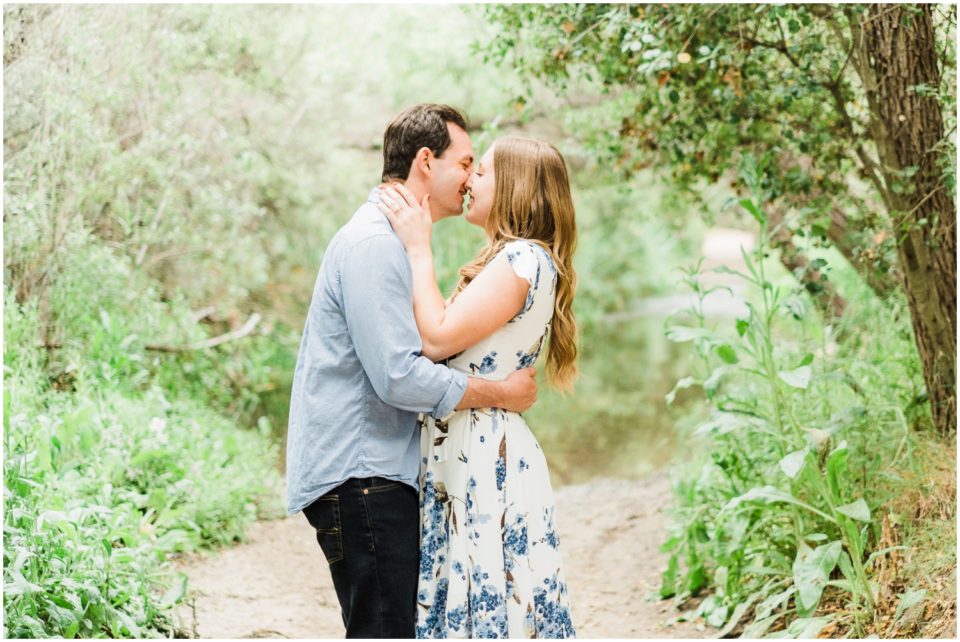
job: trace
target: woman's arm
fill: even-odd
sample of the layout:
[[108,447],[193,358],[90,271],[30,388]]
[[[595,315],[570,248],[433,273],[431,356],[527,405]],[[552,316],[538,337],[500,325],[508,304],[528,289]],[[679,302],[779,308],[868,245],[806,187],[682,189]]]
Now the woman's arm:
[[530,284],[513,272],[504,254],[496,258],[446,307],[436,282],[432,253],[418,249],[409,254],[414,279],[414,311],[418,329],[423,341],[423,354],[432,360],[437,361],[458,353],[488,337],[514,317],[523,307]]
[[429,210],[429,196],[425,197],[422,206],[404,186],[400,185],[393,191],[387,188],[379,206],[405,245],[413,273],[415,319],[423,341],[423,354],[435,362],[457,353],[487,337],[504,325],[522,309],[530,286],[529,282],[515,274],[504,254],[496,258],[458,295],[450,305],[446,306],[436,281],[430,240],[432,225]]

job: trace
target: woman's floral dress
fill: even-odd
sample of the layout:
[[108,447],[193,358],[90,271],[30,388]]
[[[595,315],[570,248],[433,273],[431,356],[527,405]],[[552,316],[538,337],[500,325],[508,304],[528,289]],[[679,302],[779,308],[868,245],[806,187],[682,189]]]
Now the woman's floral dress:
[[[544,453],[522,417],[516,413],[490,408],[458,411],[444,423],[428,418],[421,432],[420,504],[421,508],[421,544],[416,633],[418,638],[455,637],[523,637],[568,638],[574,635],[556,528],[554,501]],[[548,252],[533,242],[513,241],[490,262],[508,260],[516,274],[531,283],[523,310],[492,336],[449,360],[448,366],[479,377],[501,381],[515,370],[533,365],[541,352],[553,313],[557,272]]]

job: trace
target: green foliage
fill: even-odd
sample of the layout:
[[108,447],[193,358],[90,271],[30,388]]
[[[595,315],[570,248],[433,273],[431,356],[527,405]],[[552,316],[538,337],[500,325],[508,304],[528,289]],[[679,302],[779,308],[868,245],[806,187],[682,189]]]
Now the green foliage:
[[[274,465],[278,452],[263,433],[241,430],[204,404],[180,398],[173,404],[158,386],[136,395],[108,378],[117,374],[116,363],[85,363],[52,382],[42,368],[39,348],[24,349],[37,322],[36,312],[20,307],[8,294],[4,311],[7,346],[21,346],[5,352],[4,443],[4,595],[6,637],[138,637],[173,633],[168,611],[184,592],[184,583],[163,565],[169,554],[234,541],[258,514],[256,502],[270,502],[278,482]],[[101,348],[111,344],[109,323],[90,338],[91,346],[102,346],[96,357],[122,362],[122,350]],[[68,380],[73,392],[59,390]]]
[[[692,341],[699,358],[694,376],[681,380],[678,388],[701,387],[711,407],[711,417],[697,427],[693,434],[710,440],[708,461],[676,482],[681,507],[676,531],[664,546],[671,554],[660,595],[692,596],[710,587],[715,593],[699,609],[710,623],[728,632],[743,625],[743,637],[759,637],[779,624],[787,637],[811,636],[836,618],[861,636],[873,619],[878,588],[870,570],[879,536],[878,516],[884,500],[875,481],[894,475],[912,438],[906,417],[930,421],[912,409],[922,383],[906,320],[874,301],[861,284],[856,315],[842,331],[854,334],[838,345],[836,328],[825,326],[811,311],[805,294],[793,284],[784,286],[771,273],[762,190],[742,205],[761,223],[761,243],[752,254],[743,254],[747,272],[737,274],[746,289],[748,314],[723,328],[708,326],[699,306],[711,290],[703,287],[698,269],[690,270],[687,281],[699,298],[685,323],[671,322],[666,335],[674,341]],[[845,609],[835,617],[814,617],[826,589],[841,594]],[[745,183],[758,185],[762,167],[748,161],[740,167]]]
[[[518,76],[477,64],[467,48],[451,49],[447,39],[415,34],[464,32],[475,23],[462,13],[413,7],[10,6],[4,7],[4,180],[5,546],[5,634],[14,637],[137,637],[173,634],[169,613],[185,588],[169,571],[170,554],[235,541],[255,515],[276,512],[278,442],[287,420],[290,382],[305,312],[324,247],[380,178],[380,137],[389,117],[410,103],[433,100],[456,104],[476,123],[479,152],[515,113],[509,98]],[[655,215],[659,192],[646,180],[619,191],[600,184],[591,167],[574,171],[582,230],[578,266],[582,284],[576,312],[589,324],[628,307],[631,298],[661,289],[683,246],[681,214],[663,223]],[[434,234],[439,278],[447,292],[482,242],[482,231],[458,221],[444,221]],[[255,312],[263,318],[251,334],[212,349],[189,347],[239,328]],[[633,424],[627,415],[604,418],[622,428]],[[610,253],[623,257],[616,271],[609,268]],[[578,163],[578,147],[571,144],[567,157]]]
[[[876,242],[878,231],[894,232],[887,190],[913,189],[912,182],[893,176],[879,164],[875,136],[857,42],[863,5],[741,5],[651,4],[486,5],[483,13],[501,30],[479,46],[487,59],[502,62],[525,75],[527,96],[537,93],[534,78],[569,96],[597,96],[596,107],[579,124],[582,137],[603,162],[626,176],[654,164],[690,199],[700,202],[704,183],[730,182],[743,195],[750,190],[723,171],[748,153],[773,159],[763,178],[772,210],[794,210],[784,223],[792,234],[812,239],[817,244],[837,245],[858,270],[872,273],[871,286],[883,297],[897,285],[888,273],[897,268],[893,243]],[[916,86],[913,92],[939,100],[947,134],[936,146],[943,183],[955,192],[956,12],[952,6],[934,12],[941,87]]]
[[[207,351],[186,350],[185,346],[230,329],[232,318],[242,318],[252,291],[265,286],[268,262],[264,251],[263,207],[257,198],[269,177],[268,164],[242,119],[243,99],[276,89],[256,68],[268,52],[247,21],[244,31],[235,29],[236,12],[205,8],[5,7],[5,88],[4,505],[4,633],[12,637],[140,637],[174,634],[168,613],[185,592],[184,580],[170,573],[168,558],[173,553],[235,541],[258,514],[277,514],[278,449],[267,422],[250,431],[259,391],[268,385],[276,332],[268,323],[246,341]],[[194,309],[213,306],[208,325],[198,324]]]

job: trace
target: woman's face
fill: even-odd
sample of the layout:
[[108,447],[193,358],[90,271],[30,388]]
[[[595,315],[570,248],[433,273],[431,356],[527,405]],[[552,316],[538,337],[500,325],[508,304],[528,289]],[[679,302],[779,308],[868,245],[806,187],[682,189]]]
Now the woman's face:
[[485,226],[491,210],[494,196],[495,182],[493,163],[494,146],[491,146],[480,160],[477,169],[472,178],[471,185],[471,194],[466,215],[467,221],[482,228]]

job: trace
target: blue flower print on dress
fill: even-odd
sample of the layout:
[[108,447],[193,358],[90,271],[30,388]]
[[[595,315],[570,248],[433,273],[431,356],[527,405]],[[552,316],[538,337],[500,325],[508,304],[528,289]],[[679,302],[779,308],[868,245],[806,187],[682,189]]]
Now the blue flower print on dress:
[[516,515],[512,523],[505,523],[503,534],[504,551],[516,557],[522,557],[528,555],[528,538],[526,521],[522,515]]
[[493,372],[498,368],[495,359],[496,355],[496,351],[492,351],[482,359],[481,364],[478,366],[472,363],[469,366],[473,374],[488,374]]
[[569,609],[564,598],[567,592],[566,585],[559,582],[556,575],[543,581],[547,588],[535,588],[535,605],[537,637],[552,638],[564,638],[573,636],[574,632]]
[[547,507],[542,510],[544,515],[543,519],[546,525],[546,530],[544,538],[539,541],[545,543],[551,548],[556,550],[559,546],[559,537],[556,531],[554,516],[555,511],[555,507]]
[[[446,618],[446,599],[448,587],[448,582],[445,578],[441,578],[437,583],[436,590],[433,601],[427,608],[426,616],[422,619],[422,623],[417,626],[416,634],[417,638],[438,637],[443,637],[444,626]],[[425,605],[421,603],[420,606],[421,610]]]
[[522,351],[517,351],[517,356],[519,360],[518,365],[518,369],[520,369],[533,366],[539,356],[546,334],[546,330],[534,345],[531,346],[526,352]]

